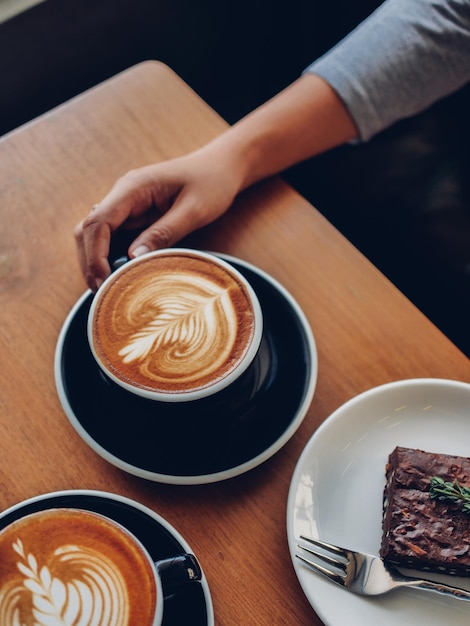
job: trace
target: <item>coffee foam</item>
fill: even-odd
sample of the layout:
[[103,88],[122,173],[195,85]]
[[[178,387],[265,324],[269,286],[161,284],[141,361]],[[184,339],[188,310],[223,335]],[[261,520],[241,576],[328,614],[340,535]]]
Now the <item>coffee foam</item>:
[[136,266],[131,264],[111,281],[98,296],[93,327],[93,346],[99,359],[110,373],[129,384],[153,391],[168,393],[180,393],[204,388],[229,375],[244,358],[251,345],[255,328],[255,317],[252,303],[246,287],[232,271],[227,270],[208,259],[191,254],[169,253],[140,260]]
[[0,626],[135,626],[150,626],[154,624],[156,589],[153,569],[146,556],[132,541],[128,532],[102,517],[82,511],[58,509],[34,514],[21,519],[0,533]]

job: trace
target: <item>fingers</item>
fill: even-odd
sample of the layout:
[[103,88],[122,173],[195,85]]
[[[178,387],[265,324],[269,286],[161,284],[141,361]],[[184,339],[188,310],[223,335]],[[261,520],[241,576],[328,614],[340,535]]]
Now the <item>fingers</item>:
[[111,271],[109,266],[108,257],[111,235],[111,231],[109,225],[98,218],[94,208],[91,213],[75,228],[74,233],[76,243],[79,262],[82,273],[88,286],[92,291],[96,291]]
[[[152,195],[147,173],[144,169],[130,172],[118,180],[111,190],[99,204],[95,205],[87,217],[75,228],[74,232],[80,266],[86,283],[95,292],[110,273],[108,258],[112,233],[118,228],[127,222],[131,225],[146,225],[151,217],[152,203]],[[150,214],[145,217],[146,212]]]

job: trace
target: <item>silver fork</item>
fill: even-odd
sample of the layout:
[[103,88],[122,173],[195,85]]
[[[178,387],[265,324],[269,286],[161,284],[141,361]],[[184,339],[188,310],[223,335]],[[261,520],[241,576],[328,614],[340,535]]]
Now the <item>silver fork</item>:
[[[399,571],[390,565],[386,565],[379,557],[346,549],[315,539],[300,535],[301,540],[309,545],[298,544],[297,557],[311,568],[339,585],[359,595],[372,596],[386,593],[398,587],[406,586],[446,595],[465,600],[470,601],[470,591],[468,591],[440,583],[402,575]],[[306,553],[325,563],[327,567],[305,556]]]

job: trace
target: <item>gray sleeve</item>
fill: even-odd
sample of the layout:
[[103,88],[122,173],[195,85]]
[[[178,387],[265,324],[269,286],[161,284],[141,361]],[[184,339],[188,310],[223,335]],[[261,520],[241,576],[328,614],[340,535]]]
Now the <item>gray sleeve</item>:
[[386,0],[374,13],[331,50],[308,67],[304,73],[314,73],[325,79],[336,91],[348,109],[358,127],[361,139],[366,140],[400,119],[411,116],[423,110],[439,99],[457,90],[470,80],[470,0]]

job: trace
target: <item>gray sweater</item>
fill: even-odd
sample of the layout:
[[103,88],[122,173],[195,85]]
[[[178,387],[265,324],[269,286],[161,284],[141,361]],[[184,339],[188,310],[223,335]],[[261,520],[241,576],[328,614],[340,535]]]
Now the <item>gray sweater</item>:
[[443,97],[457,90],[470,81],[470,0],[386,0],[376,11],[330,51],[316,61],[305,70],[323,77],[335,90],[345,104],[356,123],[362,140],[366,140],[398,120],[418,113]]

